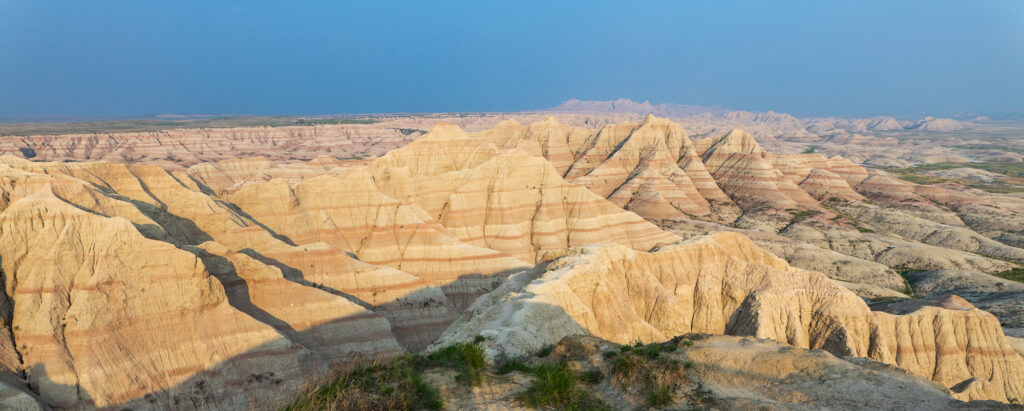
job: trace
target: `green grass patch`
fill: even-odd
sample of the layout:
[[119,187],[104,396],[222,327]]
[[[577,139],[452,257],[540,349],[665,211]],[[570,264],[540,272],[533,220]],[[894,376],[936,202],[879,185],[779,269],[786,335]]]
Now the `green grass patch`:
[[641,365],[641,360],[635,356],[629,353],[622,353],[614,359],[612,363],[613,369],[617,374],[626,378],[630,377],[633,373]]
[[669,341],[644,345],[622,346],[616,351],[607,351],[601,354],[608,363],[613,380],[625,390],[636,389],[646,396],[648,406],[659,408],[675,404],[680,387],[688,381],[687,371],[693,368],[694,364],[674,356],[666,356],[684,347],[692,347],[695,341],[682,336],[678,336]]
[[792,212],[792,216],[790,224],[797,223],[811,217],[821,214],[821,212],[813,210],[804,210],[800,211]]
[[922,164],[910,168],[916,171],[937,171],[958,168],[973,168],[1006,175],[1010,177],[1024,177],[1024,163],[1008,162],[942,162],[944,163]]
[[1024,283],[1024,268],[1016,267],[1015,268],[994,274],[997,276],[1013,281]]
[[1004,145],[988,144],[967,144],[954,147],[958,149],[975,150],[995,150],[1013,152],[1021,154],[1024,154],[1024,147],[1009,147]]
[[457,343],[443,348],[429,354],[423,358],[423,366],[428,367],[447,367],[456,369],[459,373],[456,377],[456,381],[468,385],[478,385],[482,380],[483,374],[486,364],[484,350],[477,342],[472,343]]
[[903,293],[912,298],[917,298],[917,295],[915,291],[912,286],[912,283],[910,279],[910,274],[926,271],[926,270],[915,269],[903,267],[897,267],[893,269],[903,278],[905,286]]
[[470,386],[481,383],[486,365],[483,348],[479,344],[482,338],[476,338],[473,342],[457,343],[428,354],[408,354],[386,362],[380,362],[367,366],[336,371],[334,376],[323,385],[303,392],[296,396],[291,403],[282,409],[288,411],[334,409],[373,409],[404,410],[441,409],[444,404],[437,389],[423,380],[422,373],[429,369],[444,367],[458,370],[456,381]]
[[544,358],[548,356],[553,351],[554,347],[554,345],[546,345],[537,352],[537,357]]
[[678,337],[674,337],[671,341],[678,346],[688,347],[692,347],[694,345],[694,341],[690,339],[685,338],[681,336],[676,336]]
[[535,378],[533,384],[517,397],[524,405],[534,408],[550,408],[568,410],[602,410],[611,409],[595,397],[584,392],[579,387],[579,376],[565,364],[561,363],[554,365],[542,365],[536,368],[533,373]]
[[665,407],[673,404],[674,391],[672,387],[662,383],[650,391],[647,396],[648,405],[655,407]]
[[633,346],[625,345],[620,346],[618,351],[609,351],[602,353],[603,357],[611,361],[613,371],[617,374],[628,379],[636,371],[643,368],[647,361],[658,359],[663,354],[677,351],[680,346],[689,347],[694,344],[692,340],[681,337],[676,337],[667,342],[650,344],[647,345],[637,344]]
[[[892,173],[904,180],[918,184],[954,183],[989,192],[1003,194],[1007,193],[1024,192],[1024,163],[1006,162],[943,162],[945,163],[923,164],[905,168],[883,168],[888,172]],[[986,183],[964,178],[948,178],[925,174],[928,172],[946,170],[956,168],[973,168],[1005,175],[1007,178],[990,183]]]
[[289,404],[281,409],[288,411],[334,409],[383,409],[406,410],[441,409],[444,404],[437,389],[431,386],[423,380],[421,371],[413,355],[406,355],[386,364],[375,364],[370,366],[357,368],[341,372],[328,382],[318,388],[301,393]]
[[642,355],[650,359],[657,359],[662,353],[673,352],[677,350],[677,345],[670,343],[666,344],[653,344],[634,349],[633,352],[638,355]]

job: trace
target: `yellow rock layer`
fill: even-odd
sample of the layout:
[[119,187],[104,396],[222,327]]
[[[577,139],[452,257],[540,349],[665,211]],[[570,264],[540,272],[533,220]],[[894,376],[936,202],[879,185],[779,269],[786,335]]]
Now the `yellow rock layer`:
[[481,333],[511,355],[530,351],[570,334],[587,333],[625,345],[634,341],[657,342],[688,333],[745,335],[774,340],[807,349],[823,349],[836,355],[864,357],[898,367],[948,387],[954,396],[963,400],[988,399],[1013,403],[1024,403],[1024,360],[1004,336],[997,318],[959,299],[938,305],[920,304],[898,315],[872,311],[858,296],[819,273],[797,269],[756,246],[751,240],[739,233],[718,233],[667,246],[649,253],[618,246],[570,249],[547,254],[547,264],[538,266],[537,278],[517,288],[498,289],[503,294],[483,297],[472,309],[474,318],[459,322],[442,337],[441,343]]

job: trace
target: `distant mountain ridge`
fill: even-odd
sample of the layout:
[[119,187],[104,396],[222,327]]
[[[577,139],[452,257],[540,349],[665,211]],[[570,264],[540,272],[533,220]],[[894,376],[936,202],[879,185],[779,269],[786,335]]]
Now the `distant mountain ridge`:
[[705,118],[709,116],[740,124],[776,124],[790,128],[802,129],[817,133],[829,132],[835,130],[850,132],[913,130],[930,131],[956,131],[966,129],[973,123],[988,121],[986,117],[979,117],[967,122],[963,122],[947,118],[935,118],[930,116],[914,121],[900,121],[888,116],[879,116],[868,118],[852,118],[830,117],[799,118],[786,113],[766,112],[756,112],[733,110],[716,105],[712,106],[687,105],[672,103],[651,104],[648,100],[637,102],[627,98],[603,101],[599,100],[581,100],[573,98],[565,101],[555,107],[537,110],[539,112],[593,114],[635,114],[642,115],[653,114],[659,116],[680,119],[698,117]]
[[710,106],[684,105],[673,103],[664,103],[653,105],[648,101],[636,102],[626,98],[605,101],[570,99],[565,101],[558,106],[546,109],[537,110],[543,112],[570,112],[611,114],[618,113],[653,114],[661,116],[692,116],[707,113],[714,115],[723,115],[733,110],[716,105]]

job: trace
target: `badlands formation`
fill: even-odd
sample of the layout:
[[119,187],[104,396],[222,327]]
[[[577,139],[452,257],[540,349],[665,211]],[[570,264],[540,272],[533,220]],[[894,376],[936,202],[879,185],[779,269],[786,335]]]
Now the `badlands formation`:
[[[429,119],[392,119],[388,129],[377,124],[127,133],[92,140],[63,136],[34,137],[8,143],[0,162],[0,263],[6,290],[0,308],[0,405],[15,408],[229,409],[288,403],[294,392],[338,363],[440,348],[480,337],[490,361],[529,356],[547,346],[630,344],[661,344],[685,335],[697,342],[681,350],[726,407],[808,407],[897,408],[909,397],[936,407],[1024,405],[1024,342],[1024,286],[1006,278],[1024,262],[1024,200],[952,184],[919,185],[836,155],[774,153],[741,128],[692,138],[679,123],[653,116],[617,121],[539,116],[527,124],[508,119],[487,127],[442,124],[421,129]],[[888,118],[845,127],[875,129],[906,127]],[[475,398],[449,397],[450,406],[482,406]],[[917,127],[924,130],[951,125],[931,118]],[[826,383],[839,376],[855,383],[840,388]],[[784,387],[773,390],[742,389],[753,383]]]

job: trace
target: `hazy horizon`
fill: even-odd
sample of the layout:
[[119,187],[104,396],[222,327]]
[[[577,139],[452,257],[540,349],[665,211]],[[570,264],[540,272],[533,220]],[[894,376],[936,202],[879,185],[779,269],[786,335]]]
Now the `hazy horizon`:
[[297,4],[233,1],[157,4],[116,1],[94,3],[0,1],[0,118],[61,117],[127,117],[168,113],[189,114],[312,115],[356,113],[443,112],[511,112],[554,107],[566,99],[644,101],[787,113],[802,117],[891,115],[896,117],[997,115],[1024,111],[1024,1],[849,2],[768,4],[760,2],[655,2],[625,5],[610,2],[485,4],[394,2],[384,4],[316,2]]

